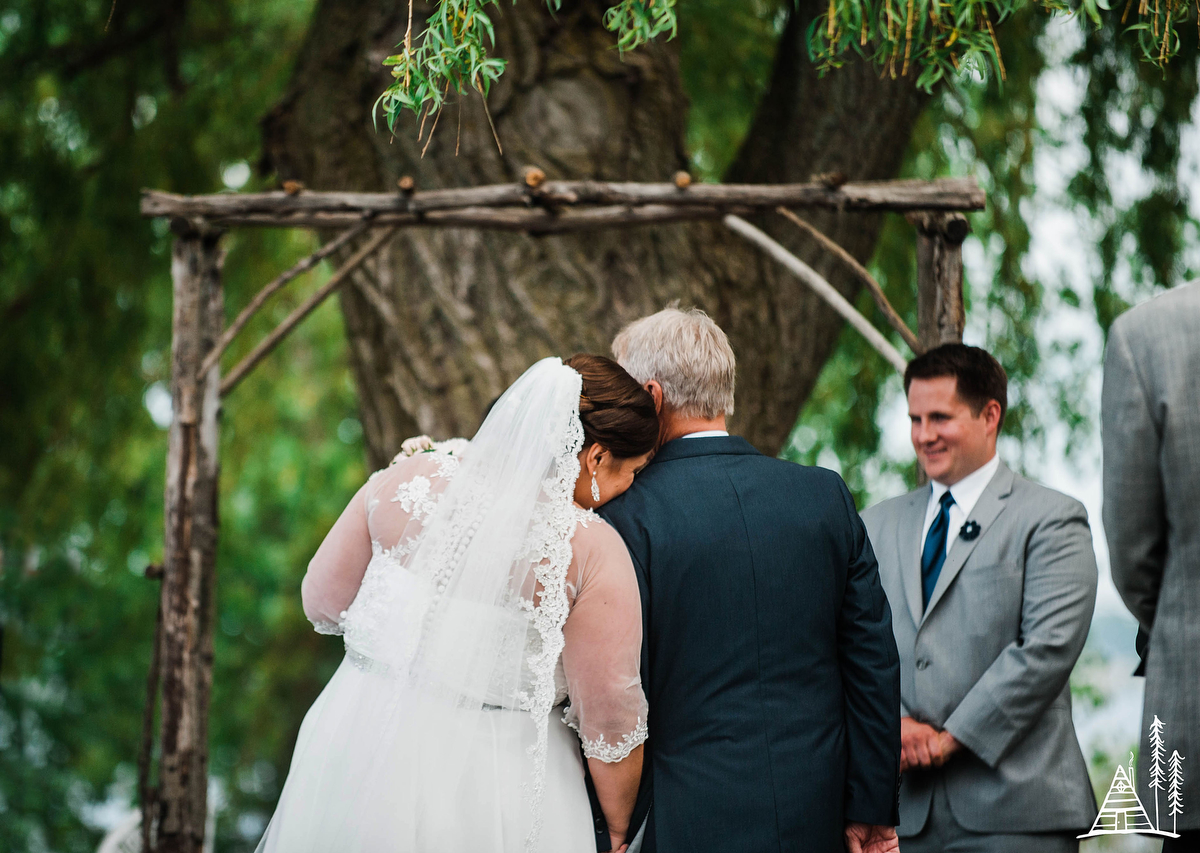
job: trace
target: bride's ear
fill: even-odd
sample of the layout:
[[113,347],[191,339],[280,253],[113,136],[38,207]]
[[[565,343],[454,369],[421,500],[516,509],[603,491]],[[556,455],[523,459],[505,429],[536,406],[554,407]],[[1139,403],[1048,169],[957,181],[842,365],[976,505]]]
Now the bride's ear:
[[597,442],[595,442],[583,451],[583,456],[582,467],[584,472],[592,473],[599,470],[603,457],[608,451]]

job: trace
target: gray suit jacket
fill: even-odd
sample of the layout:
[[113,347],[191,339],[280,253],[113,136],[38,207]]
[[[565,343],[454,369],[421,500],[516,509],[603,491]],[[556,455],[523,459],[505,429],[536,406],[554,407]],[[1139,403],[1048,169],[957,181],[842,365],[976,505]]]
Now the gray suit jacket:
[[[1200,759],[1200,281],[1173,289],[1119,317],[1110,330],[1105,363],[1102,408],[1104,463],[1104,524],[1110,551],[1112,577],[1125,603],[1150,636],[1145,673],[1145,722],[1157,715],[1163,723],[1167,757],[1176,748],[1185,759]],[[1200,830],[1200,772],[1184,764],[1183,812],[1178,821],[1178,829]],[[1149,763],[1137,774],[1143,800],[1152,812],[1153,793],[1147,789]],[[1144,724],[1141,755],[1150,755]],[[1159,799],[1165,816],[1165,791]]]
[[1016,475],[1002,463],[968,518],[983,529],[973,541],[955,537],[926,610],[922,611],[919,551],[930,486],[869,508],[861,514],[877,554],[883,586],[892,605],[894,630],[901,661],[902,713],[948,731],[966,747],[939,770],[906,772],[900,786],[901,837],[920,833],[928,818],[934,778],[943,773],[951,812],[960,825],[972,831],[1013,833],[1089,829],[1097,811],[1086,765],[1073,726],[1068,678],[1086,640],[1095,601],[1097,571],[1086,512],[1079,502]]

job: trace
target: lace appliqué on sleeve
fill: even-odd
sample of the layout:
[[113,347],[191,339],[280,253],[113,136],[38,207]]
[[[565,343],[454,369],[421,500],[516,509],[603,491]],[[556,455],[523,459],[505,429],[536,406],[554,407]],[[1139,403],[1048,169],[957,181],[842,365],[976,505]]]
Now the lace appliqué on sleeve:
[[415,476],[411,480],[402,483],[398,486],[395,495],[389,500],[399,503],[404,511],[411,514],[413,519],[420,519],[429,515],[436,509],[437,499],[431,495],[431,484],[429,479],[423,476]]
[[[631,752],[646,741],[648,736],[648,725],[646,720],[640,718],[634,730],[624,735],[620,742],[613,744],[607,743],[603,734],[593,741],[580,734],[584,755],[588,758],[594,758],[605,763],[616,763],[628,757]],[[578,724],[572,720],[569,709],[564,715],[564,722],[579,734]]]
[[456,474],[460,463],[460,457],[447,453],[438,453],[436,459],[438,466],[438,470],[432,474],[432,478],[441,478],[450,479]]

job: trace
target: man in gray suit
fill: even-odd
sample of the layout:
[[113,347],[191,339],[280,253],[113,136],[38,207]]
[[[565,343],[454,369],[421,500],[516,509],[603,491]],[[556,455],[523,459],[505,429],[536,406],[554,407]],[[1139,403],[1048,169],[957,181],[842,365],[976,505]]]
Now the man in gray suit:
[[903,853],[1057,853],[1079,849],[1075,834],[1088,831],[1096,815],[1095,799],[1072,722],[1069,676],[1085,642],[1095,601],[1097,571],[1085,509],[1079,502],[1013,474],[996,456],[996,439],[1007,409],[1007,377],[998,362],[983,349],[948,343],[911,361],[905,377],[914,449],[932,483],[866,510],[862,515],[877,554],[882,582],[893,609],[893,627],[901,660],[902,744],[899,834]]
[[[1105,363],[1102,406],[1104,465],[1104,522],[1109,545],[1113,580],[1125,603],[1150,638],[1145,658],[1144,726],[1138,779],[1146,809],[1153,814],[1152,802],[1167,792],[1149,790],[1151,750],[1145,730],[1155,715],[1163,722],[1167,758],[1175,750],[1186,760],[1200,758],[1200,281],[1173,289],[1117,318],[1110,331]],[[1168,823],[1165,799],[1159,828],[1180,831],[1181,839],[1165,841],[1163,851],[1200,850],[1200,772],[1193,766],[1183,776],[1183,812]]]

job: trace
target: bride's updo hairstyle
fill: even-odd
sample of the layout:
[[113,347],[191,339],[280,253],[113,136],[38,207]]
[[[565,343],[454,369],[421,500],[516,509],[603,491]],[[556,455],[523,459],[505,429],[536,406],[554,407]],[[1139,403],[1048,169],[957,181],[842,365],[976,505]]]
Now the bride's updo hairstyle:
[[617,458],[632,458],[646,454],[655,448],[659,434],[659,424],[652,396],[641,386],[616,362],[606,357],[592,354],[577,354],[563,362],[582,376],[582,390],[580,400],[580,417],[585,435],[584,448],[597,442]]

